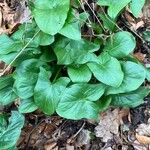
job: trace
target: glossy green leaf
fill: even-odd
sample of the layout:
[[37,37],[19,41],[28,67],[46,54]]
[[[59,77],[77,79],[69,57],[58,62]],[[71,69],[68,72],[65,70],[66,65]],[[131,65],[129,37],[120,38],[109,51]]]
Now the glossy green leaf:
[[13,102],[17,97],[18,96],[14,93],[13,89],[13,85],[14,81],[11,75],[4,77],[0,77],[0,105],[7,105]]
[[20,104],[18,108],[18,111],[21,113],[30,113],[36,110],[37,109],[39,108],[36,106],[34,101],[33,98],[30,98],[28,99],[21,100]]
[[98,51],[100,46],[91,42],[84,40],[77,41],[68,39],[66,38],[62,38],[57,42],[56,42],[54,46],[54,50],[56,54],[58,60],[58,64],[63,64],[68,65],[73,63],[78,64],[83,64],[90,61],[94,61],[96,58],[95,54],[92,52]]
[[4,88],[0,90],[0,105],[7,105],[13,102],[17,97],[17,96],[14,92],[12,87],[7,86],[7,87]]
[[124,73],[124,78],[122,83],[119,87],[115,88],[111,88],[113,87],[108,88],[107,94],[113,94],[124,93],[128,92],[133,91],[139,88],[140,86],[144,81],[146,77],[146,72],[144,68],[140,65],[133,62],[128,61],[126,62],[122,62],[122,69]]
[[[19,64],[23,62],[22,61],[33,58],[37,57],[40,53],[40,49],[38,48],[26,48],[16,59],[13,63],[12,66],[16,66],[21,65]],[[0,60],[4,61],[6,64],[10,64],[18,54],[20,52],[12,52],[4,55],[0,55]]]
[[149,82],[150,80],[150,68],[147,68],[146,71],[146,78]]
[[118,0],[120,1],[116,0],[98,0],[98,5],[103,6],[108,6],[109,7],[108,10],[108,14],[111,18],[115,19],[123,8],[132,0]]
[[49,79],[50,77],[49,73],[45,70],[42,68],[41,67],[40,72],[38,78],[38,80],[34,90],[34,100],[37,106],[46,114],[50,115],[54,113],[55,111],[61,96],[65,89],[67,85],[70,81],[69,79],[64,77],[65,78],[60,78],[56,81],[53,83],[51,83]]
[[0,77],[0,90],[4,88],[13,84],[14,82],[14,78],[13,80],[12,75],[8,75],[4,77]]
[[81,31],[80,22],[76,15],[74,11],[70,11],[68,15],[68,17],[66,21],[64,26],[63,27],[59,32],[61,34],[71,39],[76,40],[81,40]]
[[122,71],[121,66],[119,62],[116,58],[110,57],[108,54],[104,53],[99,56],[99,61],[98,63],[94,62],[92,63],[88,63],[88,65],[90,69],[93,73],[93,74],[96,78],[98,80],[107,85],[115,87],[119,87],[123,80],[124,75]]
[[0,35],[0,43],[1,47],[0,52],[0,56],[3,55],[13,52],[15,52],[21,50],[23,46],[20,41],[14,41],[5,34],[1,34],[3,35]]
[[63,93],[63,94],[56,110],[59,115],[65,118],[69,119],[73,119],[75,120],[84,118],[97,119],[99,110],[99,107],[93,102],[99,99],[104,93],[105,88],[106,87],[101,84],[75,84],[71,86]]
[[14,79],[15,77],[14,90],[19,97],[23,99],[27,99],[33,96],[34,89],[38,76],[39,70],[40,72],[40,67],[45,66],[46,66],[45,63],[37,59],[28,59],[30,60],[26,60],[21,63],[17,68],[15,72]]
[[120,32],[119,32],[115,34],[114,35],[113,37],[108,39],[104,48],[104,51],[106,51],[112,56],[118,58],[122,58],[128,55],[132,52],[133,52],[134,49],[136,45],[136,43],[135,39],[131,33],[124,31]]
[[88,12],[83,12],[79,14],[80,25],[81,27],[85,24],[89,17],[90,16]]
[[100,13],[101,14],[97,14],[101,17],[100,18],[103,22],[103,26],[107,29],[111,31],[113,31],[114,30],[116,25],[115,26],[116,22],[108,16]]
[[143,32],[143,36],[146,41],[150,42],[150,30],[146,30],[148,31]]
[[34,17],[37,24],[42,31],[49,34],[54,35],[59,32],[65,23],[65,21],[67,17],[67,12],[68,14],[69,8],[70,0],[62,0],[64,1],[56,0],[35,0],[33,10],[32,8],[32,13]]
[[0,133],[1,133],[5,130],[7,126],[7,122],[6,117],[7,119],[6,115],[1,113],[0,116]]
[[14,146],[19,138],[21,131],[22,126],[23,128],[24,122],[24,116],[19,113],[16,111],[12,111],[12,114],[10,118],[9,119],[9,123],[7,127],[6,127],[4,131],[3,129],[1,133],[0,131],[0,149],[7,149]]
[[109,108],[110,104],[111,104],[111,100],[112,100],[111,96],[103,96],[103,97],[98,100],[100,101],[97,101],[97,104],[99,107],[100,112],[102,112]]
[[145,1],[146,0],[132,0],[130,4],[130,8],[134,16],[137,17],[139,16],[142,10],[143,5],[144,7]]
[[69,66],[68,69],[68,74],[70,78],[73,82],[87,82],[91,79],[92,73],[87,66],[88,65],[79,65],[81,66],[75,65],[77,66]]
[[127,93],[114,95],[112,97],[112,103],[110,103],[114,106],[123,107],[136,107],[143,103],[144,101],[143,99],[149,94],[150,90],[146,88],[142,87],[140,88],[135,91]]
[[[49,45],[54,42],[54,36],[52,36],[43,32],[39,29],[35,23],[36,22],[31,22],[33,23],[25,23],[19,26],[19,29],[13,34],[12,34],[11,38],[15,40],[19,41],[25,44],[28,43],[30,40],[29,48],[30,46],[33,47],[38,47],[39,45],[46,46],[44,45]],[[31,40],[32,38],[32,41],[30,41]]]

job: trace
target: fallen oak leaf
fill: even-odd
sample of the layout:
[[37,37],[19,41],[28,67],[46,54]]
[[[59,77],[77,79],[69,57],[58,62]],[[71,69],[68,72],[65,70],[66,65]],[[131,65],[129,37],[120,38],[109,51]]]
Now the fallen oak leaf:
[[136,139],[137,139],[139,143],[143,144],[147,144],[145,145],[150,144],[150,137],[145,136],[141,135],[140,135],[136,133]]

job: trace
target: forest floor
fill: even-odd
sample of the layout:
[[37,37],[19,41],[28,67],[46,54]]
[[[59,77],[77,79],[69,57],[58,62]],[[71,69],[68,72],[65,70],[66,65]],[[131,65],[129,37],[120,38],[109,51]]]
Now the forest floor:
[[[144,103],[138,107],[133,109],[117,109],[111,108],[105,112],[101,113],[99,116],[99,121],[87,120],[73,121],[64,119],[56,115],[50,116],[52,117],[47,117],[39,111],[30,114],[26,114],[26,121],[24,129],[22,131],[21,137],[18,142],[18,148],[21,150],[87,150],[150,150],[150,97],[146,97]],[[133,17],[128,10],[121,16],[118,23],[120,27],[131,32],[136,36],[137,42],[137,47],[134,54],[136,57],[148,67],[150,67],[150,43],[145,42],[141,39],[143,32],[150,29],[150,2],[144,7],[143,11],[138,19],[133,18]],[[30,20],[30,13],[24,1],[20,2],[14,0],[5,2],[4,0],[0,0],[0,33],[5,33],[10,34],[14,32],[20,23],[25,22]],[[5,64],[1,62],[0,65],[0,71],[2,71],[5,66]],[[10,107],[14,107],[15,103],[11,106],[6,108],[1,108],[9,112]],[[150,86],[150,83],[144,83],[148,86]]]

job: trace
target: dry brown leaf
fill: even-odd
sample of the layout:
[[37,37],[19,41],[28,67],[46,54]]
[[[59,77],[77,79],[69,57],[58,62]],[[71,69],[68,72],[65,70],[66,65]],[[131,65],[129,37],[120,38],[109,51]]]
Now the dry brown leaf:
[[139,60],[141,62],[143,62],[145,60],[146,54],[143,54],[139,52],[135,53],[132,55]]
[[131,29],[135,31],[139,29],[140,27],[144,27],[144,21],[140,20],[142,21],[140,21],[136,23],[131,23],[132,27],[131,25]]
[[95,129],[95,132],[96,136],[102,138],[103,143],[104,142],[108,142],[106,141],[113,139],[114,136],[119,136],[119,125],[123,124],[123,122],[122,118],[129,115],[129,109],[116,109],[112,111],[110,110],[107,111],[101,115],[100,121],[98,125]]
[[66,146],[66,150],[75,150],[75,147],[68,144]]
[[139,143],[143,144],[147,144],[145,145],[150,144],[150,137],[145,136],[141,135],[140,135],[136,133],[136,137],[139,142]]
[[148,149],[147,145],[141,144],[140,144],[136,139],[133,144],[132,142],[132,146],[133,146],[135,150],[148,150]]
[[83,129],[79,134],[79,136],[77,138],[77,142],[76,143],[78,147],[80,147],[84,145],[86,145],[90,143],[90,138],[91,140],[90,134],[91,132],[87,130]]
[[150,4],[149,0],[146,0],[146,2],[143,8],[143,14],[145,19],[150,19]]
[[51,139],[47,141],[44,145],[44,150],[57,150],[58,149],[57,144],[56,142],[55,142]]
[[137,134],[145,136],[149,136],[150,138],[150,119],[149,119],[147,124],[140,124],[136,130]]
[[95,128],[96,137],[98,137],[102,138],[103,143],[104,142],[108,142],[107,141],[113,138],[113,134],[116,134],[114,135],[118,134],[119,124],[120,124],[119,117],[119,111],[120,110],[116,109],[113,111],[108,110],[106,113],[106,115],[102,116],[100,119],[99,125]]

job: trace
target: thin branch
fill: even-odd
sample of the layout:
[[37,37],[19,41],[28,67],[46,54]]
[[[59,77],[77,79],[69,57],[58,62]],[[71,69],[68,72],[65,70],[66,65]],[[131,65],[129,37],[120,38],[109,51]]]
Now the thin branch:
[[85,2],[90,9],[93,14],[102,28],[104,30],[105,32],[105,30],[102,24],[97,16],[94,11],[92,7],[91,9],[91,7],[86,0],[85,1]]

